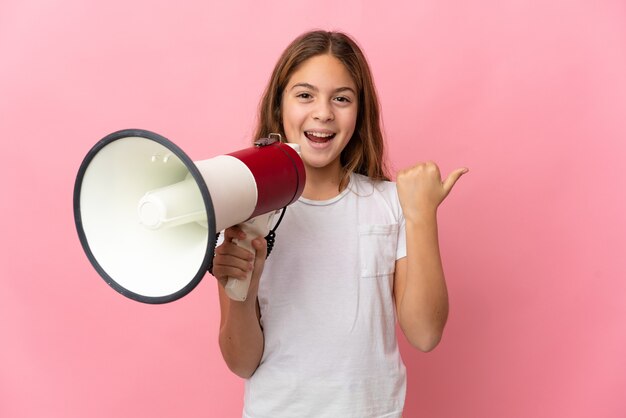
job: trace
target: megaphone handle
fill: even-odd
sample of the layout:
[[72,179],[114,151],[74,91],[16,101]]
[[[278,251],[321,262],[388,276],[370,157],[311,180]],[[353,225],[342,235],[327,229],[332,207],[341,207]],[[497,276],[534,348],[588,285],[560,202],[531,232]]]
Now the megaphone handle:
[[[252,246],[251,241],[259,236],[264,237],[269,233],[269,226],[273,218],[275,211],[270,212],[253,218],[239,225],[239,226],[246,235],[245,240],[239,240],[233,239],[233,242],[255,255],[256,251]],[[251,279],[252,271],[249,271],[245,280],[229,278],[225,287],[226,294],[233,300],[244,302],[247,298]]]

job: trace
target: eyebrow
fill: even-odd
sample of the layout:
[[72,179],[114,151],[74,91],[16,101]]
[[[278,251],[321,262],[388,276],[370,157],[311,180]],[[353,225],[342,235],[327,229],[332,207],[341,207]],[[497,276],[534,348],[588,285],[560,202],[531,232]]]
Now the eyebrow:
[[[298,83],[293,86],[292,86],[290,90],[292,90],[298,87],[302,87],[317,92],[320,90],[318,88],[308,83],[304,82],[302,83]],[[356,95],[356,92],[350,87],[344,86],[346,87],[341,87],[334,90],[334,93],[339,93],[345,91],[349,91]]]

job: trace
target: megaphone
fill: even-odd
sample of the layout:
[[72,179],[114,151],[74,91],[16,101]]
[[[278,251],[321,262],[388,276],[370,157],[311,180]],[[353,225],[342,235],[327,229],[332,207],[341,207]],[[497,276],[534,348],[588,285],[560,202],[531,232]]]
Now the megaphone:
[[[255,252],[249,241],[258,236],[267,236],[275,212],[298,200],[304,188],[305,172],[297,145],[284,143],[273,134],[257,141],[253,147],[201,161],[194,162],[175,144],[162,136],[146,130],[132,129],[114,132],[100,140],[88,153],[79,168],[74,189],[74,218],[81,244],[91,264],[106,282],[124,296],[144,303],[164,303],[174,301],[188,294],[201,280],[211,265],[216,243],[216,233],[234,225],[240,225],[248,237],[237,244]],[[246,300],[250,279],[249,274],[246,280],[229,279],[225,289],[230,298],[241,301]]]

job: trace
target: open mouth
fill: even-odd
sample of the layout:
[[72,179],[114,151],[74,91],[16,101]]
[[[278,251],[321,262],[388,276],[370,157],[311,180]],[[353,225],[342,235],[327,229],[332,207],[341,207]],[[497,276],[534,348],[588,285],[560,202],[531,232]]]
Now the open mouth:
[[325,143],[330,141],[334,138],[336,134],[334,133],[327,133],[311,131],[305,131],[304,134],[311,142],[318,143]]

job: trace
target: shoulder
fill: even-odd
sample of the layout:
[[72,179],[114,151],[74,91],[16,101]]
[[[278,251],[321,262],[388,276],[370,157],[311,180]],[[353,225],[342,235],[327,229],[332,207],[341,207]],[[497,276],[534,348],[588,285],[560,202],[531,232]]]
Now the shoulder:
[[391,181],[381,181],[373,180],[366,176],[354,173],[352,175],[353,179],[350,184],[353,194],[357,196],[358,200],[362,201],[364,205],[375,211],[384,213],[388,216],[395,222],[400,222],[402,218],[402,212],[397,191],[396,183]]
[[353,173],[351,185],[356,193],[361,196],[376,195],[392,200],[396,200],[398,199],[396,183],[392,181],[374,180],[362,174]]

